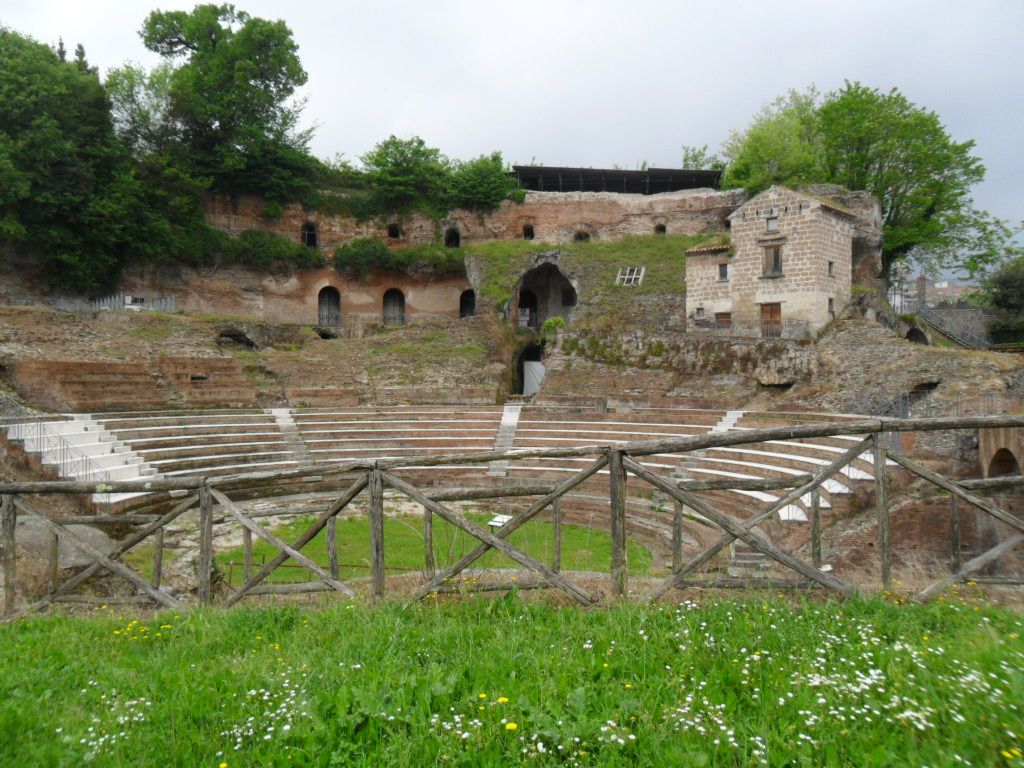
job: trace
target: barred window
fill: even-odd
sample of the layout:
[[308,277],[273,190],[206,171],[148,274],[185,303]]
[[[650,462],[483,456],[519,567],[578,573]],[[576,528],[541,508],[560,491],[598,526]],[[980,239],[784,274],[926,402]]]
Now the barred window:
[[627,286],[640,285],[645,273],[645,267],[630,267],[626,268],[620,268],[615,283],[618,285]]

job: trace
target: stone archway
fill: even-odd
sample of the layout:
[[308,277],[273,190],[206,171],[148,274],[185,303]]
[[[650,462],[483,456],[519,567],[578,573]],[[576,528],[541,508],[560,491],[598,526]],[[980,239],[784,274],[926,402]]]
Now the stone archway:
[[929,340],[924,331],[916,327],[911,327],[907,332],[905,338],[910,342],[923,345],[929,345]]
[[1007,448],[999,448],[993,455],[988,464],[987,477],[993,477],[1020,474],[1021,468],[1016,456]]
[[564,275],[554,263],[544,262],[524,273],[516,290],[519,327],[539,328],[546,320],[556,316],[568,319],[577,302],[577,292],[571,281]]
[[332,286],[326,286],[319,291],[318,298],[318,325],[322,327],[338,327],[341,323],[341,299],[339,290]]

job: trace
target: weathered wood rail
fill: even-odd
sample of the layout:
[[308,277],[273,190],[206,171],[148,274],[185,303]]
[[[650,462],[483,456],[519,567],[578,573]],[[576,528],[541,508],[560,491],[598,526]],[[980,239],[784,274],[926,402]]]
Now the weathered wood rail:
[[[611,539],[610,593],[617,598],[628,594],[626,481],[630,474],[673,499],[671,573],[646,596],[652,599],[697,584],[705,586],[767,585],[776,588],[821,587],[845,596],[855,594],[859,588],[822,568],[820,494],[824,484],[866,453],[873,459],[880,578],[885,589],[891,586],[891,551],[886,460],[951,494],[950,518],[955,553],[959,552],[959,507],[964,502],[1008,526],[1016,533],[966,563],[955,559],[953,573],[929,585],[915,597],[923,601],[971,575],[1024,542],[1024,521],[976,493],[1024,486],[1024,475],[964,481],[944,477],[890,447],[886,433],[1024,426],[1024,415],[919,419],[871,419],[689,436],[666,440],[552,449],[515,450],[350,462],[330,467],[209,477],[111,482],[52,481],[0,483],[0,544],[4,582],[4,620],[12,620],[55,603],[153,604],[177,610],[183,606],[182,598],[162,587],[165,528],[186,513],[197,512],[199,524],[197,604],[233,605],[249,595],[333,591],[350,600],[358,594],[353,584],[341,578],[337,550],[337,518],[360,494],[367,494],[371,556],[369,590],[374,600],[385,597],[384,496],[388,488],[421,506],[424,516],[424,582],[412,591],[413,598],[465,589],[454,581],[489,551],[496,549],[533,575],[529,578],[474,584],[467,591],[490,591],[513,588],[557,588],[584,606],[598,599],[562,571],[562,500],[600,472],[607,472]],[[838,436],[865,436],[816,473],[766,480],[735,479],[675,482],[644,467],[638,457],[774,440]],[[493,461],[583,457],[594,461],[558,484],[419,489],[394,473],[402,468],[455,466]],[[280,511],[245,512],[229,494],[265,491],[269,497],[287,481],[336,481],[346,478],[351,482],[294,542],[287,543],[256,521]],[[47,519],[26,496],[33,494],[86,494],[141,491],[186,494],[162,514],[97,515]],[[38,599],[17,609],[16,525],[19,514],[37,517],[50,534],[47,591]],[[737,539],[803,578],[799,580],[718,578],[696,581],[694,573]],[[215,511],[242,527],[244,584],[217,596],[212,586]],[[784,550],[758,531],[757,526],[804,497],[810,497],[811,563]],[[494,533],[485,529],[446,502],[514,498],[537,498]],[[697,494],[712,490],[789,490],[784,496],[741,519],[722,511]],[[553,540],[551,564],[543,563],[509,543],[510,535],[546,510],[550,510]],[[479,544],[451,565],[437,568],[432,531],[435,515],[474,538]],[[132,526],[134,531],[105,555],[67,528],[71,524]],[[683,563],[683,519],[697,520],[722,532],[717,541]],[[76,594],[75,590],[103,570],[120,577],[133,587],[136,594],[104,597]],[[58,553],[61,539],[86,556],[92,564],[59,582]],[[152,575],[148,579],[122,562],[124,554],[150,538],[153,543]],[[290,559],[314,578],[309,582],[268,584],[267,578]],[[317,564],[301,550],[325,530],[328,565]],[[254,537],[271,545],[279,553],[255,570],[252,555]]]

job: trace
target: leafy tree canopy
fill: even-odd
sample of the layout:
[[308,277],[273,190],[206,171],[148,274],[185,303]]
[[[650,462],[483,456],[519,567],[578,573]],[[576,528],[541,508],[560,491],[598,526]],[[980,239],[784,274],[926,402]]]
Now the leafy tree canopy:
[[1019,316],[1024,314],[1024,257],[1019,257],[1006,262],[986,277],[982,285],[982,291],[991,306],[1001,309]]
[[803,93],[793,91],[764,108],[744,131],[733,133],[722,148],[727,164],[722,186],[745,188],[755,193],[777,183],[794,187],[823,181],[873,193],[881,202],[884,227],[886,264],[908,257],[937,266],[960,265],[974,272],[1020,251],[1013,239],[1018,230],[974,207],[970,189],[984,178],[985,168],[974,152],[974,141],[955,142],[935,112],[919,107],[895,89],[885,92],[849,81],[837,91],[822,96],[813,88]]

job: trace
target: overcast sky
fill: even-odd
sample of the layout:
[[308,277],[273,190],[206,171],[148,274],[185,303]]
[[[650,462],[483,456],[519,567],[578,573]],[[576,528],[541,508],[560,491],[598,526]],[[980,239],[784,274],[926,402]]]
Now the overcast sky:
[[[846,78],[886,89],[896,86],[915,102],[938,111],[956,139],[974,138],[989,173],[975,195],[979,205],[1016,222],[1024,217],[1024,0],[893,0],[749,2],[745,0],[490,1],[482,0],[381,1],[247,0],[235,4],[254,15],[285,19],[293,32],[308,74],[306,120],[318,125],[313,151],[326,158],[340,153],[353,160],[387,135],[419,135],[451,156],[464,159],[499,148],[510,162],[633,168],[644,159],[652,166],[679,167],[681,144],[718,146],[732,129],[743,127],[762,105],[790,88],[834,89]],[[193,2],[125,0],[1,0],[0,23],[52,44],[62,35],[69,50],[83,42],[90,61],[105,70],[128,60],[155,63],[137,35],[145,14],[153,8],[190,8]]]

